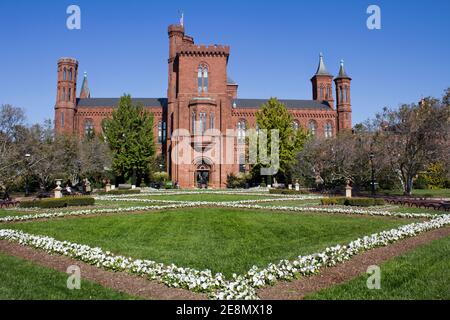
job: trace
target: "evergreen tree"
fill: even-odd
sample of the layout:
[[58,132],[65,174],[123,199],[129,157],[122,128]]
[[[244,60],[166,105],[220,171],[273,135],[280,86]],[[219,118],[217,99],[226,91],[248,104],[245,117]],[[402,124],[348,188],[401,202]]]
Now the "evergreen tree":
[[106,119],[103,123],[103,129],[106,139],[109,144],[113,157],[112,164],[112,168],[116,175],[127,179],[131,177],[137,178],[137,181],[132,181],[139,185],[142,178],[149,173],[149,166],[155,154],[155,148],[153,134],[153,115],[145,111],[141,105],[133,105],[130,95],[124,95],[120,100],[118,108],[113,113],[111,119]]
[[[272,137],[271,136],[271,130],[278,130],[279,134],[279,168],[278,172],[275,176],[278,181],[290,182],[292,178],[291,173],[291,169],[296,160],[296,156],[301,150],[308,136],[306,131],[300,127],[298,130],[294,130],[293,123],[294,119],[288,111],[285,105],[280,102],[275,98],[271,98],[267,103],[263,105],[256,115],[257,124],[260,129],[266,129],[268,134],[267,141],[267,149],[270,154]],[[258,176],[260,167],[270,167],[267,165],[262,165],[261,163],[257,163],[254,167],[253,173]]]

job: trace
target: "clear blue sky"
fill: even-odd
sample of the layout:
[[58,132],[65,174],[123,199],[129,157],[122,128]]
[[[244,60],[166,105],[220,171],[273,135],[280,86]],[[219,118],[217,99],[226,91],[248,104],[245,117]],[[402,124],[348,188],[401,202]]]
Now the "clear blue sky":
[[[167,88],[167,58],[168,52],[167,25],[178,22],[180,9],[185,12],[186,32],[201,44],[227,44],[232,47],[228,73],[239,85],[239,97],[244,98],[265,98],[271,96],[289,99],[311,99],[311,85],[309,80],[317,68],[319,52],[324,52],[327,67],[332,74],[337,74],[340,59],[344,59],[347,71],[353,79],[352,90],[354,123],[362,121],[378,112],[385,106],[397,106],[401,103],[415,102],[423,96],[441,96],[444,89],[450,85],[450,18],[450,0],[436,1],[365,1],[361,0],[321,1],[254,1],[234,0],[220,1],[208,0],[162,1],[51,0],[44,1],[0,0],[0,104],[7,103],[26,108],[29,123],[52,118],[56,92],[56,62],[59,57],[72,56],[80,61],[80,81],[84,70],[89,73],[90,86],[93,97],[117,97],[125,92],[137,97],[165,97]],[[82,30],[70,32],[66,27],[66,8],[71,4],[80,5],[82,12]],[[382,15],[382,29],[371,31],[366,28],[366,10],[369,4],[379,4]]]

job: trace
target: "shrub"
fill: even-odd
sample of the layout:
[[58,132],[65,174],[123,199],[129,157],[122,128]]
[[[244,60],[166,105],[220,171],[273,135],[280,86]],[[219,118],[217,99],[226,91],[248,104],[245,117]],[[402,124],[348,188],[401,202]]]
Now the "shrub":
[[305,190],[298,190],[300,191],[289,189],[270,189],[269,192],[271,194],[278,194],[289,195],[304,194],[308,194],[309,192]]
[[95,198],[90,197],[79,196],[81,197],[73,197],[55,198],[51,198],[32,201],[28,201],[20,202],[19,207],[24,208],[42,208],[46,209],[53,208],[59,208],[73,206],[89,206],[95,204]]
[[383,199],[363,198],[350,198],[336,197],[334,198],[325,198],[321,200],[322,205],[335,205],[356,206],[364,207],[375,206],[384,205],[385,203]]
[[142,191],[139,189],[116,189],[108,192],[104,191],[98,191],[97,194],[100,195],[121,195],[134,194],[138,194]]
[[231,173],[227,175],[227,180],[226,184],[227,188],[233,189],[240,188],[247,188],[251,179],[251,175],[247,175],[243,174],[236,175],[232,173]]

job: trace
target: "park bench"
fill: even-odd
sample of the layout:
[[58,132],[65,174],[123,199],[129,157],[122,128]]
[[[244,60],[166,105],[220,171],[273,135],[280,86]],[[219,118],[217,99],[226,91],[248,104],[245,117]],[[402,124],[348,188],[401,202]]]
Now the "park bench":
[[12,200],[0,200],[0,208],[5,208],[16,207],[19,203],[18,201]]
[[441,204],[440,205],[438,209],[444,211],[450,211],[450,201],[443,201],[439,203]]

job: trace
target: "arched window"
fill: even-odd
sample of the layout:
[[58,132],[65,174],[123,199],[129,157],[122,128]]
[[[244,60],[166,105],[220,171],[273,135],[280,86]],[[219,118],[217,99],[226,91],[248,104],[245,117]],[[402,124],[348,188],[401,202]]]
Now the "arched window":
[[320,87],[319,95],[319,99],[323,100],[324,94],[323,90],[324,92],[324,89],[322,85]]
[[340,86],[340,91],[339,89],[340,93],[340,97],[339,99],[340,103],[344,103],[343,92],[343,88],[344,87]]
[[94,124],[92,119],[85,119],[84,124],[84,132],[86,136],[88,136],[94,133]]
[[69,88],[68,95],[68,101],[71,101],[71,96],[72,92],[71,88]]
[[349,101],[348,96],[348,86],[344,86],[344,102],[348,102]]
[[65,101],[66,99],[66,90],[67,89],[63,88],[62,93],[62,101]]
[[294,130],[297,131],[299,128],[299,122],[296,120],[295,120],[292,125]]
[[69,71],[69,80],[72,81],[73,79],[73,72],[71,68]]
[[328,86],[327,89],[327,99],[331,99],[332,97],[332,93],[331,86]]
[[66,68],[64,68],[63,75],[63,79],[64,81],[67,80],[67,72]]
[[208,92],[208,67],[204,65],[200,65],[198,69],[198,92],[200,93],[204,93]]
[[324,131],[325,133],[325,138],[331,138],[333,135],[333,127],[331,122],[327,122],[325,125]]
[[61,122],[61,128],[64,128],[65,121],[64,120],[64,112],[62,112],[61,115],[61,120],[60,118]]
[[311,134],[311,135],[315,136],[317,133],[317,123],[313,120],[311,120],[308,125],[309,130]]
[[240,120],[237,124],[237,129],[238,143],[245,143],[246,133],[246,124],[244,120]]

